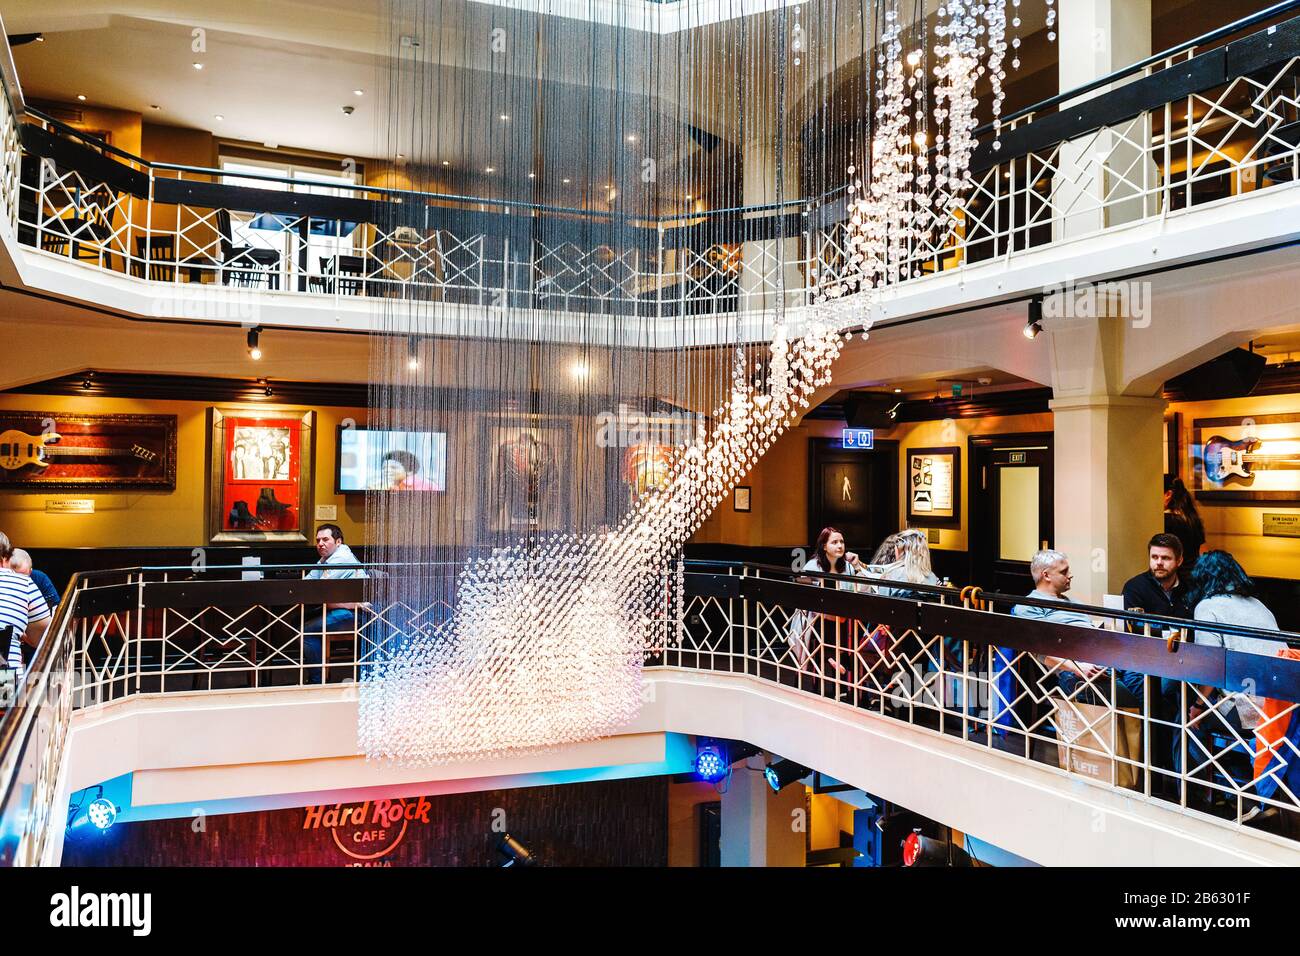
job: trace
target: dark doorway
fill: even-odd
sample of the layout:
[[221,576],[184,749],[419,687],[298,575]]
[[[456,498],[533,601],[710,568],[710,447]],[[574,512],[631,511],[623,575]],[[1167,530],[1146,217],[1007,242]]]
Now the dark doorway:
[[810,438],[809,529],[807,543],[810,548],[823,527],[832,526],[843,532],[848,549],[858,553],[864,561],[869,560],[875,549],[886,536],[899,530],[898,463],[898,442],[877,440],[875,449],[867,450],[844,449],[839,439]]
[[970,534],[971,580],[986,590],[1021,595],[1033,589],[1028,563],[1034,551],[1050,546],[1053,539],[1053,435],[1049,433],[1025,434],[973,436],[969,439],[970,483]]

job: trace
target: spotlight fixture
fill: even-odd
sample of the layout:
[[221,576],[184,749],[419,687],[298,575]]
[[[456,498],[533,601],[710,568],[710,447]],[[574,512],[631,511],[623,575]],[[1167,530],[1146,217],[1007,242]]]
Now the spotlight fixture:
[[509,120],[509,114],[500,114],[499,119],[504,122]]
[[112,802],[100,796],[87,807],[87,814],[92,824],[101,831],[109,829],[115,821],[118,811]]
[[892,391],[896,394],[901,394],[904,390],[900,387],[895,387]]
[[161,109],[160,105],[158,104],[150,104],[150,109],[156,111]]
[[269,384],[265,386],[263,393],[265,397],[269,398],[274,396],[274,392],[272,387]]
[[536,178],[536,174],[533,172],[531,172],[527,174],[527,178],[531,180]]
[[768,765],[764,771],[765,779],[774,792],[778,792],[790,784],[801,779],[811,773],[811,769],[790,760],[783,759]]
[[561,181],[565,184],[569,184],[571,183],[571,179],[569,178],[565,178]]
[[192,65],[195,70],[201,70],[204,68],[202,63],[195,61]]
[[502,868],[521,866],[536,866],[536,860],[527,848],[509,833],[504,833],[497,844],[497,851],[505,860],[498,865]]
[[349,116],[353,114],[356,108],[351,104],[346,104],[341,107],[341,110],[344,114]]
[[260,334],[261,330],[260,326],[256,326],[248,330],[246,341],[249,354],[254,361],[260,360],[263,355],[260,345]]
[[352,91],[354,95],[359,97],[364,95],[364,90],[360,89],[355,89]]
[[697,742],[697,754],[695,762],[695,772],[705,782],[716,782],[724,778],[728,773],[732,764],[760,752],[759,748],[741,742],[715,738],[700,738]]
[[1027,339],[1035,339],[1043,331],[1042,320],[1042,296],[1036,296],[1029,301],[1027,315],[1028,321],[1022,332]]
[[225,118],[223,114],[214,114],[214,120],[219,121],[224,121]]
[[415,336],[408,336],[407,343],[408,368],[413,371],[417,370],[421,367],[419,349],[419,339]]
[[590,376],[590,367],[584,360],[579,360],[572,365],[571,372],[574,378],[580,381],[584,381]]
[[441,164],[444,167],[448,167],[451,165],[449,161],[444,160]]
[[495,167],[489,166],[485,168],[485,173],[490,174],[495,172]]
[[630,143],[635,143],[637,140],[637,136],[634,134],[627,134],[626,141]]
[[92,371],[88,371],[83,378],[81,385],[81,389],[85,391],[91,391],[94,387],[94,381],[93,381],[95,373]]
[[85,94],[78,94],[76,98],[80,101],[84,102],[87,98]]
[[950,840],[943,840],[924,836],[918,828],[903,840],[902,849],[903,863],[904,867],[940,867],[944,866],[967,867],[972,866],[970,856],[965,850],[954,846]]

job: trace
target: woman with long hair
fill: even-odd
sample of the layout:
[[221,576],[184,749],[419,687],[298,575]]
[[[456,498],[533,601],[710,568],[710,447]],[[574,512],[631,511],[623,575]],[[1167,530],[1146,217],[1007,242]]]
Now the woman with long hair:
[[[1279,629],[1274,614],[1258,599],[1255,584],[1236,560],[1227,551],[1211,550],[1201,555],[1191,574],[1191,599],[1194,604],[1193,617],[1198,623],[1194,636],[1195,643],[1273,657],[1286,648],[1286,641],[1218,632],[1204,628],[1205,624],[1224,623],[1275,631]],[[1269,733],[1265,716],[1269,701],[1245,692],[1202,686],[1198,695],[1193,695],[1189,687],[1190,718],[1194,720],[1212,706],[1216,714],[1201,719],[1194,727],[1189,725],[1188,732],[1202,738],[1215,729],[1226,736],[1248,740],[1258,729],[1261,734]],[[1196,753],[1213,753],[1213,746],[1204,742]],[[1243,819],[1248,820],[1259,814],[1262,808],[1255,806]],[[1273,787],[1269,786],[1265,795],[1271,794]]]
[[[939,580],[932,570],[926,532],[919,529],[906,529],[895,536],[894,562],[886,567],[882,575],[885,579],[911,584],[937,585]],[[923,597],[923,593],[905,587],[901,588],[880,587],[878,592],[884,596],[901,597]]]
[[1197,510],[1194,499],[1181,478],[1173,477],[1165,494],[1164,531],[1178,537],[1183,547],[1183,561],[1180,571],[1182,575],[1189,575],[1196,563],[1206,539],[1203,522]]
[[[841,676],[847,671],[838,659],[842,642],[836,638],[833,649],[826,650],[825,630],[833,630],[837,637],[841,629],[854,627],[853,623],[841,618],[808,612],[798,611],[791,617],[787,638],[801,672],[805,670],[817,650],[831,669]],[[805,572],[861,576],[867,575],[867,569],[856,554],[847,550],[843,535],[837,528],[827,526],[820,531],[813,548],[813,554],[801,569]],[[860,589],[850,581],[835,581],[834,586],[839,589],[854,590]],[[823,580],[816,583],[826,587],[827,582]]]

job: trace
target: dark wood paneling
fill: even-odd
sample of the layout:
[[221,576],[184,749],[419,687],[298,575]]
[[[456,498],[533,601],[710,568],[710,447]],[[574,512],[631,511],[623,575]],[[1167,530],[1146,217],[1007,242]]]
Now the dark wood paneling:
[[[118,824],[103,837],[65,843],[63,865],[82,866],[343,866],[364,864],[340,849],[339,842],[364,855],[370,848],[391,850],[368,865],[485,867],[497,864],[495,825],[502,826],[525,846],[542,866],[666,866],[668,854],[668,777],[651,777],[405,799],[408,805],[428,800],[427,822],[410,821],[400,841],[395,843],[396,830],[378,826],[305,829],[309,811],[303,808],[205,817],[203,832],[196,832],[193,818]],[[378,801],[370,801],[365,818],[372,821]],[[362,843],[360,836],[368,832],[376,838]]]

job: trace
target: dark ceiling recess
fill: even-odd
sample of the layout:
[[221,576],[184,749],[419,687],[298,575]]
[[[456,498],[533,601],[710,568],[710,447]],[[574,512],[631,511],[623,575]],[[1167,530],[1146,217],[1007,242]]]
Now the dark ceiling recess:
[[1175,392],[1185,400],[1193,401],[1241,397],[1252,394],[1260,383],[1267,361],[1264,355],[1237,348],[1177,376],[1166,383],[1166,393]]

